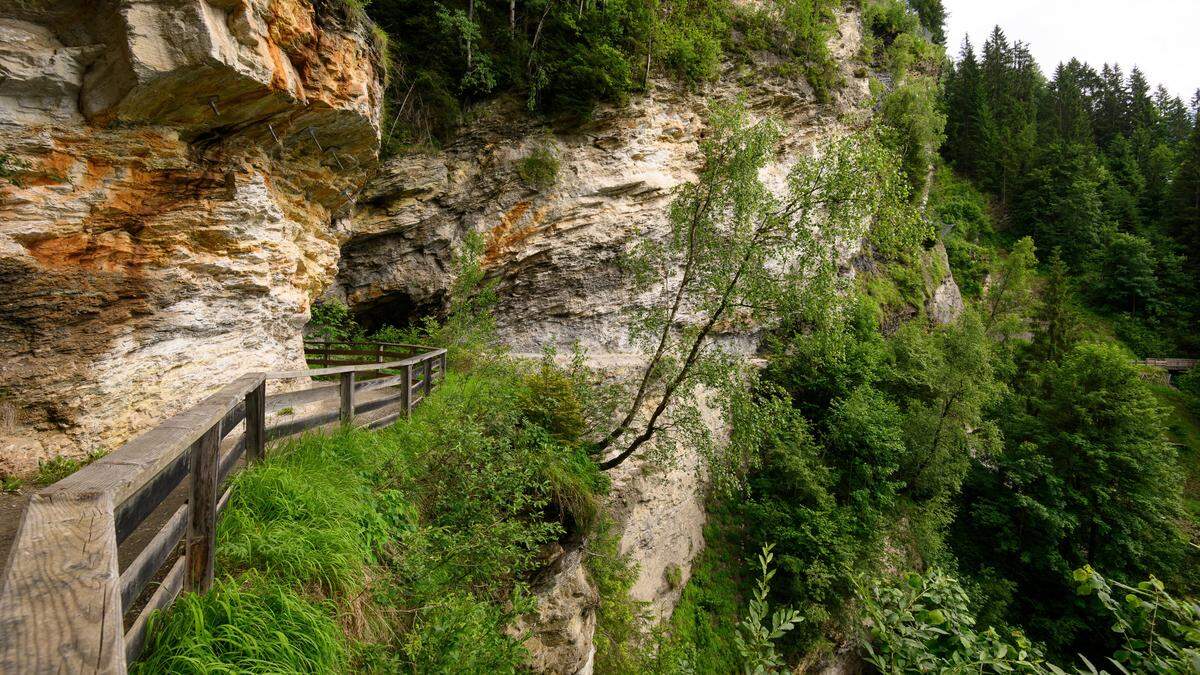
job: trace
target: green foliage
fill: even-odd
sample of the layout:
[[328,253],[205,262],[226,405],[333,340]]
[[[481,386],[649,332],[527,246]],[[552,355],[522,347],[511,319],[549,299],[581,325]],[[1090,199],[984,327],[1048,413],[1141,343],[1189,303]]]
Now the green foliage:
[[654,59],[691,86],[711,80],[717,76],[730,31],[729,21],[733,10],[728,0],[661,0],[655,13],[655,26],[652,38]]
[[[823,157],[800,159],[789,172],[787,195],[778,198],[762,183],[759,173],[776,151],[780,130],[771,119],[753,123],[743,105],[713,105],[709,133],[700,145],[705,161],[696,181],[680,186],[670,209],[671,232],[666,242],[644,236],[626,262],[640,292],[661,287],[661,279],[672,279],[662,295],[664,305],[634,310],[632,340],[648,352],[646,371],[624,418],[596,449],[597,454],[619,441],[625,449],[601,465],[606,469],[620,464],[656,435],[660,451],[670,452],[671,437],[657,423],[668,405],[694,411],[693,388],[702,383],[719,390],[728,390],[738,373],[726,354],[707,340],[714,326],[739,308],[746,319],[761,322],[804,305],[817,313],[838,283],[836,242],[867,236],[885,250],[920,239],[924,227],[914,217],[895,157],[872,135],[855,136],[832,143]],[[633,423],[647,399],[658,403],[639,433],[634,434]],[[677,314],[686,304],[697,317],[696,327],[678,325]],[[783,270],[771,262],[785,259],[796,262]],[[867,232],[867,215],[872,215],[875,228]]]
[[1195,367],[1185,372],[1177,377],[1176,384],[1180,390],[1200,400],[1200,368]]
[[1124,579],[1156,574],[1180,583],[1183,569],[1178,565],[1184,552],[1177,523],[1181,514],[1179,470],[1173,450],[1164,442],[1163,413],[1126,353],[1111,345],[1079,343],[1060,359],[1035,366],[1018,395],[1005,402],[1001,419],[1007,449],[990,463],[974,466],[962,500],[971,506],[956,525],[955,549],[966,570],[994,571],[1017,584],[1005,617],[1021,621],[1030,633],[1047,642],[1054,653],[1106,653],[1110,637],[1096,629],[1087,607],[1075,602],[1069,571],[1086,563],[1101,566]]
[[917,12],[921,24],[929,33],[934,42],[944,46],[946,38],[944,27],[946,12],[942,0],[909,0],[909,5]]
[[649,657],[642,645],[643,634],[647,624],[646,605],[630,598],[629,593],[637,579],[638,570],[628,555],[620,553],[620,536],[609,519],[603,519],[584,552],[584,562],[588,576],[602,600],[597,610],[596,627],[594,636],[596,668],[600,673],[642,673]]
[[807,79],[819,101],[828,102],[836,88],[841,85],[838,65],[827,47],[836,30],[833,11],[839,6],[831,0],[777,0],[756,9],[741,12],[737,25],[748,36],[747,45],[756,49],[772,50],[786,58],[783,73],[801,75]]
[[883,99],[879,112],[881,122],[892,130],[886,140],[902,159],[904,172],[912,188],[914,198],[919,198],[925,190],[937,149],[943,142],[946,117],[939,109],[936,86],[931,80],[922,79],[896,87]]
[[25,162],[6,153],[0,153],[0,180],[15,186],[21,186],[20,175],[27,171],[29,167]]
[[1200,268],[1200,237],[1195,236],[1195,160],[1200,138],[1182,102],[1164,89],[1151,94],[1146,76],[1135,68],[1127,78],[1119,67],[1106,65],[1098,70],[1075,59],[1059,65],[1049,80],[1039,72],[1026,44],[1010,42],[998,27],[988,36],[979,59],[968,41],[957,64],[948,70],[943,104],[949,115],[944,156],[963,174],[977,181],[994,196],[1015,236],[1031,235],[1042,250],[1058,249],[1071,274],[1084,279],[1081,296],[1121,327],[1121,336],[1140,352],[1190,353],[1200,347],[1194,328],[1200,307],[1195,300]]
[[372,19],[389,35],[390,78],[385,104],[383,148],[394,153],[408,145],[448,141],[472,105],[510,91],[532,111],[586,118],[599,103],[622,103],[631,93],[644,90],[652,73],[663,72],[691,86],[714,79],[731,52],[748,57],[754,49],[773,50],[783,58],[786,73],[808,78],[820,100],[827,100],[838,83],[838,68],[826,45],[834,31],[834,0],[778,0],[748,9],[729,0],[616,0],[557,3],[553,0],[451,0],[435,3],[418,0],[372,0],[367,9]]
[[[948,673],[1000,673],[1016,671],[1051,675],[1063,675],[1068,671],[1047,659],[1042,646],[1029,640],[1019,631],[989,627],[979,631],[966,594],[958,581],[935,568],[923,575],[909,572],[900,582],[859,588],[859,597],[864,609],[864,624],[859,639],[870,663],[883,673],[933,672]],[[1095,595],[1112,620],[1111,632],[1121,637],[1121,644],[1105,659],[1123,673],[1172,673],[1193,672],[1200,668],[1200,607],[1191,601],[1173,598],[1155,577],[1134,585],[1110,581],[1088,566],[1073,571],[1072,578],[1079,596]],[[1071,670],[1077,673],[1104,673],[1082,654],[1078,656],[1082,664]]]
[[206,595],[186,594],[180,596],[169,611],[151,616],[148,628],[149,637],[142,660],[130,666],[133,673],[163,673],[262,672],[264,668],[276,672],[340,672],[348,666],[348,651],[330,603],[303,599],[293,590],[261,575],[251,574],[238,578],[221,578]]
[[944,53],[940,47],[927,39],[921,28],[921,18],[902,0],[865,0],[863,4],[862,20],[867,32],[864,36],[863,50],[869,54],[869,58],[885,70],[897,81],[903,81],[911,70],[936,75],[936,69],[944,59]]
[[535,148],[527,155],[517,162],[517,172],[522,181],[529,187],[539,190],[544,190],[555,185],[559,169],[559,160],[550,148],[544,146],[540,146]]
[[16,476],[7,475],[0,478],[0,492],[8,494],[13,494],[18,493],[24,484],[24,481]]
[[1107,580],[1089,566],[1075,571],[1073,577],[1078,584],[1077,593],[1094,594],[1115,620],[1111,630],[1122,638],[1122,647],[1113,654],[1112,661],[1124,672],[1155,673],[1195,672],[1200,669],[1200,606],[1192,601],[1177,599],[1166,592],[1163,583],[1154,577],[1134,585]]
[[364,332],[353,316],[349,308],[341,301],[335,299],[327,301],[314,303],[311,308],[307,332],[315,339],[325,340],[333,343],[365,340]]
[[894,583],[875,585],[868,589],[860,583],[857,596],[863,611],[863,624],[859,643],[866,655],[866,660],[881,673],[892,674],[919,672],[957,673],[1042,672],[1061,672],[1045,663],[1041,648],[1015,630],[1006,635],[993,627],[977,630],[975,617],[971,614],[967,594],[955,579],[936,567],[924,574],[909,573]]
[[653,644],[660,659],[650,668],[643,668],[641,672],[688,672],[693,663],[695,672],[712,673],[735,673],[743,668],[736,646],[736,631],[744,606],[743,598],[749,595],[748,580],[743,577],[744,565],[741,543],[737,536],[736,516],[727,502],[719,501],[710,504],[704,533],[705,548],[692,566],[691,575],[666,628],[669,638]]
[[1099,257],[1094,289],[1097,304],[1107,304],[1136,315],[1140,307],[1145,312],[1146,305],[1153,302],[1159,291],[1156,270],[1155,252],[1151,243],[1144,238],[1131,234],[1119,232],[1112,234],[1105,243]]
[[743,661],[743,671],[749,675],[778,672],[784,665],[782,658],[774,644],[787,633],[791,631],[802,618],[793,608],[783,608],[771,613],[767,597],[770,591],[770,582],[776,572],[771,566],[773,558],[772,545],[764,545],[758,557],[760,575],[749,603],[747,616],[739,623],[734,642]]
[[364,564],[371,556],[370,541],[363,536],[363,524],[376,515],[371,483],[364,472],[330,472],[331,462],[362,467],[370,462],[367,456],[378,449],[375,439],[365,434],[339,434],[331,436],[314,436],[273,449],[274,460],[255,470],[241,473],[233,479],[230,506],[219,525],[218,566],[223,570],[254,569],[286,587],[318,586],[332,593],[347,594],[357,592],[365,584]]

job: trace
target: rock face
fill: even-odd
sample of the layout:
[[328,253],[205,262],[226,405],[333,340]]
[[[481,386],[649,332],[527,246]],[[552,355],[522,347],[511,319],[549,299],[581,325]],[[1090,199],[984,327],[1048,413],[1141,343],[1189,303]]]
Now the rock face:
[[16,418],[0,434],[0,474],[28,472],[44,456],[110,449],[243,372],[303,364],[300,337],[311,299],[322,292],[336,272],[339,244],[332,225],[377,153],[382,80],[378,47],[367,25],[334,0],[197,0],[102,2],[19,3],[0,20],[0,155],[13,180],[0,183],[0,404]]
[[[390,160],[365,190],[349,228],[335,292],[369,323],[403,323],[412,316],[442,306],[448,286],[451,256],[468,232],[480,232],[487,239],[486,264],[499,285],[500,305],[497,310],[502,335],[515,349],[534,351],[547,342],[566,346],[577,340],[595,352],[629,352],[625,310],[630,304],[654,300],[634,297],[616,260],[638,238],[659,236],[665,231],[667,210],[674,187],[694,177],[707,101],[745,96],[755,113],[776,116],[788,130],[779,161],[765,173],[777,181],[797,157],[818,152],[829,139],[843,134],[870,114],[860,107],[869,96],[866,79],[855,77],[850,61],[859,44],[857,16],[846,15],[835,51],[843,63],[846,86],[832,105],[817,105],[806,82],[774,76],[766,55],[757,66],[733,66],[705,91],[694,93],[666,80],[653,83],[649,94],[620,108],[600,109],[587,124],[562,131],[527,116],[518,101],[501,101],[481,113],[460,138],[442,152],[408,155]],[[552,151],[560,165],[554,186],[540,191],[526,185],[519,176],[520,163],[539,147]]]
[[534,672],[560,675],[591,674],[594,653],[593,636],[596,625],[596,610],[601,599],[585,573],[581,558],[581,551],[577,549],[566,553],[556,561],[556,571],[531,588],[539,600],[536,614],[522,618],[513,628],[513,634],[528,634],[524,643],[531,656],[528,665]]

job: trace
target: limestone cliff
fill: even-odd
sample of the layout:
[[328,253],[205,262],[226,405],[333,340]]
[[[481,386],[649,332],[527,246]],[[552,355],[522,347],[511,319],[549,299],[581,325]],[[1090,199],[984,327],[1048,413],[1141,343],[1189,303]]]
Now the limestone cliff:
[[340,245],[330,223],[348,210],[348,199],[378,151],[382,80],[379,47],[367,24],[336,0],[171,0],[20,2],[0,14],[0,154],[11,179],[0,185],[0,404],[12,420],[0,433],[0,473],[27,472],[41,457],[113,448],[152,423],[197,400],[240,372],[303,364],[300,337],[311,300],[327,288],[336,271]]
[[[755,113],[775,116],[785,124],[787,134],[779,161],[769,169],[770,178],[780,180],[796,157],[819,152],[824,143],[869,120],[866,72],[851,65],[861,38],[856,14],[845,14],[840,21],[841,33],[833,46],[845,83],[832,104],[818,104],[805,80],[777,76],[772,55],[760,54],[752,65],[729,65],[716,82],[697,92],[669,80],[651,81],[650,92],[620,107],[602,108],[588,123],[561,128],[529,116],[518,101],[502,100],[479,112],[462,135],[443,151],[404,155],[388,161],[362,195],[343,250],[336,292],[367,322],[403,322],[409,315],[439,308],[447,291],[450,255],[469,231],[483,232],[488,241],[486,260],[502,299],[497,312],[503,337],[516,349],[534,351],[547,342],[566,346],[577,340],[596,352],[628,352],[624,309],[632,302],[653,302],[653,298],[634,298],[615,261],[636,238],[660,236],[665,230],[667,207],[674,187],[694,177],[707,102],[744,96]],[[519,176],[520,163],[536,149],[548,149],[559,161],[556,183],[547,189],[530,188]],[[745,335],[731,331],[727,336],[738,340]]]

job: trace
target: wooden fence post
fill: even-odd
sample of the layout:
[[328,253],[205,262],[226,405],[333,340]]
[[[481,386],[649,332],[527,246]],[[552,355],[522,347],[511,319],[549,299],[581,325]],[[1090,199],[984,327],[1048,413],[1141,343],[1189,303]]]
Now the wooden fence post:
[[384,345],[381,343],[376,345],[377,357],[376,363],[384,363],[383,351],[384,353]]
[[342,424],[347,425],[352,424],[354,417],[354,397],[355,382],[354,371],[341,373],[340,386],[340,419]]
[[330,341],[328,336],[325,336],[323,342],[322,351],[323,349],[323,358],[322,363],[323,367],[329,367],[330,360],[330,356],[329,352],[330,348]]
[[413,369],[411,364],[405,364],[403,368],[404,377],[402,389],[402,396],[401,400],[403,409],[406,419],[410,417],[412,408],[411,401],[411,390],[413,385],[412,380]]
[[423,396],[427,396],[431,392],[432,384],[431,378],[432,374],[432,358],[427,358],[423,361],[424,373],[424,381]]
[[265,389],[266,385],[265,380],[245,396],[246,425],[245,429],[247,465],[251,465],[261,461],[265,454],[265,408],[266,400]]
[[214,551],[215,545],[217,486],[219,463],[220,425],[216,424],[208,430],[192,447],[191,468],[191,490],[189,500],[189,526],[187,544],[187,566],[186,589],[195,592],[207,592],[211,587],[215,573]]
[[447,373],[447,353],[443,352],[440,357],[440,376],[439,381],[443,381],[446,377]]

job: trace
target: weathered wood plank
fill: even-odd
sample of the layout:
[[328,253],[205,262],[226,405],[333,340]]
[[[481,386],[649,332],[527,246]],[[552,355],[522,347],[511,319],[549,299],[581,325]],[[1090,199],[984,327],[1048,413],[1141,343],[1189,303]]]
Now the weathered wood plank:
[[246,413],[245,401],[239,403],[227,413],[221,422],[221,433],[222,439],[232,431],[245,419]]
[[341,374],[340,379],[339,391],[340,401],[339,410],[341,423],[346,425],[352,424],[355,413],[355,372],[348,372]]
[[246,419],[245,442],[245,447],[248,454],[247,459],[247,464],[254,464],[264,459],[266,438],[265,429],[266,398],[265,381],[245,396]]
[[379,363],[337,366],[326,368],[307,369],[303,370],[271,372],[266,375],[270,379],[289,379],[303,377],[311,377],[340,374],[346,372],[364,372],[380,370],[391,368],[399,368],[405,365],[415,364],[421,362],[421,357],[417,356],[401,360]]
[[378,429],[386,426],[394,422],[404,415],[404,411],[402,410],[397,412],[389,414],[376,420],[372,420],[367,426],[368,429]]
[[[322,360],[327,356],[354,356],[358,357],[369,358],[371,363],[377,363],[380,352],[374,349],[335,349],[325,350],[316,350],[306,351],[306,358],[313,360]],[[412,355],[410,351],[399,352],[385,351],[382,356],[397,358],[407,358]]]
[[70,494],[61,491],[53,495],[33,494],[12,546],[0,596],[0,673],[124,673],[126,665],[122,631],[122,610],[113,499],[108,493]]
[[158,506],[184,479],[190,470],[190,450],[186,450],[173,461],[152,478],[135,494],[118,505],[116,511],[116,526],[118,542],[123,542]]
[[247,435],[244,433],[239,435],[235,441],[231,443],[227,441],[223,443],[223,447],[228,446],[228,450],[225,450],[221,456],[218,474],[218,483],[224,483],[231,474],[237,462],[245,452],[247,448]]
[[120,575],[122,607],[130,607],[148,583],[155,575],[185,534],[188,524],[188,505],[185,503],[179,507],[163,527]]
[[191,472],[191,489],[189,497],[189,523],[186,555],[189,561],[185,583],[186,589],[197,592],[206,592],[211,587],[215,574],[215,545],[217,482],[219,466],[219,430],[213,426],[197,443],[192,453]]
[[410,417],[412,408],[411,384],[413,371],[412,366],[410,365],[403,368],[403,385],[401,386],[402,394],[401,405],[406,418]]
[[324,425],[338,419],[341,414],[337,409],[312,415],[267,428],[267,440],[273,440],[294,435],[303,431]]
[[267,412],[277,412],[286,408],[291,408],[335,397],[338,395],[338,384],[324,384],[304,389],[288,392],[273,394],[267,397]]
[[356,413],[361,414],[374,411],[392,405],[397,404],[402,402],[402,392],[396,392],[396,394],[374,399],[364,403],[358,404],[356,408]]
[[406,376],[402,374],[363,380],[356,383],[356,391],[363,392],[374,390],[391,386],[395,386],[404,382]]
[[165,609],[172,603],[179,594],[183,586],[186,566],[186,557],[180,557],[164,579],[130,629],[124,636],[123,652],[127,661],[131,663],[137,660],[143,648],[146,635],[147,621],[153,611]]
[[232,491],[232,487],[227,487],[217,501],[216,510],[218,517],[227,505],[231,496]]

